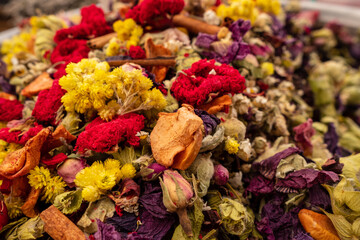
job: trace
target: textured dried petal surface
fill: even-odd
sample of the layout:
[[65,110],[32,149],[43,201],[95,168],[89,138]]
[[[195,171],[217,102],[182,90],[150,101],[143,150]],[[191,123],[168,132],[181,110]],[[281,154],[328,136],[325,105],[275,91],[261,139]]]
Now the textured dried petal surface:
[[180,169],[185,169],[191,165],[200,149],[202,138],[201,127],[203,123],[200,117],[195,114],[193,108],[189,105],[183,105],[176,113],[159,113],[160,118],[150,136],[151,142],[151,146],[154,157],[158,163],[168,167],[172,166],[175,163],[174,167]]

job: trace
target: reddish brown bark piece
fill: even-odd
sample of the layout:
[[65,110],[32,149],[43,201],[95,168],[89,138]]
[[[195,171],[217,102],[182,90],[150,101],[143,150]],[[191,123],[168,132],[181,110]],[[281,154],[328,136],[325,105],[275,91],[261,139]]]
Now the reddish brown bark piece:
[[90,48],[95,49],[99,49],[105,46],[112,38],[117,36],[117,34],[115,31],[114,33],[110,33],[87,41],[87,46]]
[[40,195],[42,189],[38,189],[32,188],[28,197],[26,201],[21,208],[21,209],[25,216],[29,217],[30,218],[36,217],[38,214],[38,210],[34,208],[36,204]]
[[198,33],[200,32],[209,34],[213,35],[217,34],[221,27],[217,26],[208,24],[205,22],[189,17],[182,15],[178,14],[180,15],[175,15],[173,18],[173,24],[176,26],[183,27],[194,33]]
[[54,240],[85,240],[85,234],[70,220],[53,205],[47,209],[40,213],[40,217],[45,224],[44,229]]

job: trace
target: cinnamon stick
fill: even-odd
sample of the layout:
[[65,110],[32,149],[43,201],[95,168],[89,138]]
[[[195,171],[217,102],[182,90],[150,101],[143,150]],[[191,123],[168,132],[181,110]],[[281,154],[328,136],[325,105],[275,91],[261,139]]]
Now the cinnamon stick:
[[122,60],[110,60],[106,61],[108,62],[110,66],[119,66],[123,65],[127,63],[132,63],[137,64],[141,66],[174,66],[176,63],[175,58],[166,58],[162,59],[161,58],[157,59],[140,59]]
[[183,27],[194,33],[198,33],[200,32],[209,34],[213,35],[217,34],[220,29],[220,27],[219,26],[211,25],[199,20],[179,14],[180,15],[175,15],[173,18],[173,24],[176,26]]
[[110,33],[87,41],[87,45],[89,48],[98,49],[99,49],[105,46],[111,39],[112,38],[117,36],[117,34],[115,31],[114,33]]
[[53,205],[47,209],[40,213],[40,217],[45,224],[44,229],[54,240],[85,240],[86,238],[84,233],[70,220]]

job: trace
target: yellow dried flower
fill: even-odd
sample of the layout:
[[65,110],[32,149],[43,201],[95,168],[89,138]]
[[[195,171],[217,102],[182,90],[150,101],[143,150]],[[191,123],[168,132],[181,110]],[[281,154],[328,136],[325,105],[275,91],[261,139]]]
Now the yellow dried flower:
[[142,70],[138,69],[127,69],[117,68],[110,72],[110,66],[105,62],[99,62],[94,59],[83,59],[78,63],[69,63],[66,68],[67,75],[63,76],[59,81],[60,86],[68,92],[62,98],[62,102],[67,112],[75,112],[85,114],[91,116],[94,112],[98,112],[99,116],[104,120],[109,121],[117,114],[122,115],[131,112],[154,109],[161,110],[166,106],[166,102],[165,98],[159,90],[155,88],[151,89],[153,85],[152,81],[143,75]]
[[119,54],[119,52],[121,44],[119,40],[120,39],[114,38],[112,38],[109,42],[109,44],[106,49],[106,51],[105,49],[106,56],[115,56]]
[[240,144],[233,138],[232,137],[228,137],[225,143],[225,150],[230,154],[236,154],[238,152]]
[[9,218],[12,219],[16,218],[24,214],[21,209],[21,208],[24,203],[24,201],[19,197],[13,197],[7,196],[9,197],[5,197],[5,202],[7,209]]
[[95,201],[99,199],[102,193],[96,187],[90,186],[86,186],[82,191],[82,196],[84,200],[91,202]]
[[48,181],[51,179],[50,173],[49,169],[42,167],[38,167],[38,166],[31,170],[30,169],[30,173],[28,176],[30,186],[35,188],[36,189],[40,189],[46,186]]
[[97,200],[109,190],[110,190],[123,178],[123,174],[120,168],[120,161],[113,159],[107,159],[104,163],[97,161],[90,166],[81,170],[76,176],[75,181],[74,181],[77,186],[83,188],[82,197],[87,201],[93,201]]
[[123,42],[126,42],[126,46],[129,50],[130,46],[137,46],[143,33],[143,30],[141,26],[137,25],[135,21],[133,19],[129,18],[123,21],[121,20],[116,21],[113,25],[114,30],[118,35],[118,39]]
[[126,163],[121,169],[122,175],[123,173],[123,178],[131,178],[135,177],[136,173],[136,169],[135,168],[132,164],[128,163]]
[[265,62],[261,64],[261,68],[263,72],[266,76],[269,76],[274,74],[274,65],[270,62]]
[[30,186],[36,188],[34,189],[39,189],[43,188],[42,193],[42,200],[44,200],[48,203],[49,202],[53,202],[56,196],[64,192],[65,190],[66,183],[63,181],[61,177],[57,176],[52,177],[50,172],[49,169],[42,167],[38,167],[38,166],[31,170],[29,175],[28,176]]
[[62,179],[61,177],[57,176],[49,179],[42,193],[43,195],[42,200],[46,200],[47,204],[48,202],[52,202],[54,201],[56,196],[64,192],[65,190],[66,184]]

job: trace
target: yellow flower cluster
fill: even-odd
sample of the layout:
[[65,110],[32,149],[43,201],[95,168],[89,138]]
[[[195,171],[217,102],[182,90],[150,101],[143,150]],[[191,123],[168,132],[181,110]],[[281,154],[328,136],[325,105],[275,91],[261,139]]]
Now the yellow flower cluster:
[[228,137],[226,141],[225,142],[225,150],[230,154],[236,154],[238,152],[240,144],[239,144],[237,140],[231,137]]
[[281,13],[282,9],[279,0],[232,0],[229,5],[222,4],[217,8],[216,12],[219,17],[223,18],[228,17],[234,20],[242,19],[249,20],[253,23],[256,19],[260,11],[266,12],[268,13],[277,15]]
[[235,21],[239,19],[249,20],[253,23],[256,19],[259,13],[259,12],[254,1],[252,0],[234,0],[228,5],[222,4],[217,8],[216,12],[219,17],[223,18],[228,17],[234,20]]
[[67,92],[62,98],[62,102],[67,112],[77,112],[91,116],[96,110],[101,118],[107,121],[111,120],[116,114],[125,114],[129,112],[133,112],[143,110],[149,110],[153,108],[161,111],[166,105],[166,101],[162,93],[156,88],[151,89],[153,85],[152,81],[143,75],[141,70],[134,69],[126,71],[120,67],[115,69],[111,72],[109,71],[110,67],[106,62],[99,62],[93,59],[83,59],[78,63],[71,63],[67,65],[66,70],[67,74],[60,79],[59,83]]
[[133,19],[129,18],[123,21],[121,20],[116,21],[113,25],[113,29],[118,35],[119,40],[123,41],[124,43],[126,40],[126,46],[129,50],[130,46],[137,46],[143,33],[143,31],[142,27],[136,24],[136,23]]
[[256,0],[256,5],[260,10],[271,14],[278,15],[281,13],[282,9],[281,4],[279,0]]
[[49,202],[53,202],[56,196],[64,192],[65,190],[66,183],[63,181],[61,177],[57,176],[52,177],[50,172],[49,169],[42,167],[38,167],[38,166],[31,170],[29,175],[28,176],[30,186],[35,188],[36,189],[43,189],[42,194],[43,195],[42,200],[46,200],[47,204]]
[[19,34],[14,36],[10,39],[6,40],[4,40],[1,46],[1,53],[3,56],[2,60],[7,64],[8,70],[8,71],[12,71],[12,66],[11,59],[17,54],[21,52],[31,52],[32,50],[31,41],[32,35],[30,32],[26,32],[24,31]]
[[128,178],[134,178],[136,171],[132,164],[126,164],[121,167],[120,161],[113,159],[107,159],[104,163],[99,161],[95,162],[90,166],[81,170],[76,176],[75,183],[77,186],[82,188],[82,196],[84,200],[91,202],[98,200],[103,195],[108,191],[112,189],[121,179]]
[[117,38],[116,37],[112,38],[109,42],[109,45],[107,47],[105,51],[106,56],[115,56],[119,55],[119,53],[121,46],[121,41]]

